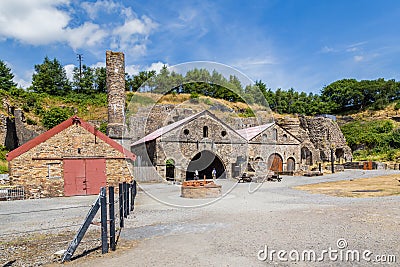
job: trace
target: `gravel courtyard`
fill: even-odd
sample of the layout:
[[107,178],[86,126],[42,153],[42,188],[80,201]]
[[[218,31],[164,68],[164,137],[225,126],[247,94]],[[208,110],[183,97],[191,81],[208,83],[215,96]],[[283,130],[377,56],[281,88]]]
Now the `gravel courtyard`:
[[[370,265],[380,255],[382,260],[390,261],[390,255],[396,256],[397,263],[390,263],[394,267],[400,260],[400,196],[356,199],[352,198],[341,198],[309,193],[292,189],[293,186],[318,182],[362,178],[395,173],[392,171],[346,171],[341,173],[319,177],[293,177],[285,176],[282,182],[266,182],[257,189],[260,184],[235,184],[230,181],[219,181],[227,195],[223,199],[211,203],[203,200],[183,199],[179,197],[179,186],[162,184],[142,185],[144,192],[139,192],[135,214],[131,215],[122,234],[122,239],[137,240],[137,246],[122,253],[111,253],[103,257],[90,260],[72,262],[67,265],[74,266],[96,266],[101,263],[110,266],[281,266],[289,265],[304,266],[333,266],[342,265],[363,266]],[[359,250],[360,261],[345,262],[347,250]],[[316,261],[301,261],[301,255],[306,249],[316,252]],[[269,255],[271,251],[284,250],[288,253],[279,259],[276,253],[264,261],[266,245]],[[337,254],[323,254],[323,250],[336,250]],[[289,252],[294,250],[300,253],[298,262],[293,251],[289,258]],[[324,255],[324,261],[318,262],[320,256]],[[361,257],[366,250],[365,260]],[[386,262],[378,264],[390,265]]]
[[[232,180],[218,181],[222,186],[225,196],[217,201],[210,199],[206,200],[184,199],[180,197],[180,187],[172,184],[148,184],[142,185],[137,197],[135,212],[129,216],[121,235],[122,239],[137,242],[133,248],[121,249],[99,257],[81,258],[65,264],[65,266],[260,266],[357,266],[382,265],[397,266],[400,259],[400,196],[373,198],[342,198],[310,193],[293,189],[293,186],[329,181],[363,178],[396,173],[400,175],[400,171],[369,171],[353,170],[320,177],[296,177],[284,176],[282,182],[267,182],[263,184],[245,183],[235,184]],[[1,228],[0,234],[33,227],[38,224],[42,226],[79,222],[82,218],[78,215],[88,209],[84,208],[62,214],[62,218],[57,218],[55,213],[47,218],[39,218],[31,214],[27,216],[0,217]],[[51,208],[66,205],[91,204],[95,197],[58,198],[51,200],[29,200],[0,203],[1,213],[21,209],[38,208],[42,205]],[[348,250],[360,252],[360,261],[345,261]],[[393,261],[395,255],[397,263],[376,263],[376,256],[383,256],[380,260]],[[315,252],[316,257],[310,261],[307,257],[310,251]],[[305,261],[301,258],[306,250]],[[282,250],[287,254],[275,252]]]

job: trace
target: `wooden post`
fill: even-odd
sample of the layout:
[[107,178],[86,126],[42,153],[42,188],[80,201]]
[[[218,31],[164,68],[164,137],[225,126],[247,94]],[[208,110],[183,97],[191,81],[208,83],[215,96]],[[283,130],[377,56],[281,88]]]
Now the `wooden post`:
[[116,250],[115,237],[115,212],[114,193],[114,188],[115,187],[111,186],[109,188],[109,204],[110,230],[110,248],[113,252],[114,251]]
[[123,194],[123,184],[121,183],[119,183],[119,210],[120,224],[120,228],[123,228],[124,226],[124,215]]
[[107,228],[107,205],[106,192],[106,188],[102,186],[100,195],[101,213],[101,230],[102,250],[102,254],[108,253],[108,247]]

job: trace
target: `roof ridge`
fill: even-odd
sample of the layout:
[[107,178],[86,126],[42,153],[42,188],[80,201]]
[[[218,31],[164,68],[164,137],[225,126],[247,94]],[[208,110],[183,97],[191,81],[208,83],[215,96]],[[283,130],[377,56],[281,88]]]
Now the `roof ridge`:
[[135,155],[127,149],[94,127],[94,126],[75,115],[47,131],[32,139],[26,143],[13,150],[9,152],[6,156],[7,161],[10,161],[24,153],[28,152],[28,151],[47,140],[66,129],[74,124],[78,124],[79,125],[89,132],[95,135],[109,145],[123,154],[128,158],[133,160],[137,159]]

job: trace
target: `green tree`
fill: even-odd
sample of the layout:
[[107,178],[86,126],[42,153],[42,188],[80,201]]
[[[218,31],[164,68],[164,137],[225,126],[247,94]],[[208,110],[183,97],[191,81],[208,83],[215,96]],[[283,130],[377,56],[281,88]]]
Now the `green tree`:
[[0,89],[8,91],[13,87],[14,87],[17,85],[13,80],[14,76],[10,68],[1,60],[0,61]]
[[85,65],[83,65],[80,73],[79,67],[75,67],[73,71],[73,80],[72,84],[74,89],[75,90],[80,93],[90,94],[94,93],[95,89],[95,72],[92,68]]
[[48,129],[50,129],[61,123],[66,120],[73,115],[73,114],[72,110],[68,108],[54,107],[48,111],[44,113],[42,122],[44,126]]
[[97,67],[99,68],[95,68],[94,75],[94,88],[96,92],[103,93],[107,92],[106,79],[106,68],[104,67]]
[[156,71],[152,70],[150,71],[141,71],[136,75],[132,75],[131,78],[128,74],[126,80],[126,90],[135,92],[137,91],[143,86],[147,85],[146,81],[147,82],[150,82],[149,79],[156,75]]
[[34,66],[35,72],[32,77],[32,91],[39,93],[45,93],[53,95],[66,95],[71,89],[70,83],[67,78],[65,70],[62,66],[60,62],[55,58],[51,60],[46,56],[42,64],[38,64]]

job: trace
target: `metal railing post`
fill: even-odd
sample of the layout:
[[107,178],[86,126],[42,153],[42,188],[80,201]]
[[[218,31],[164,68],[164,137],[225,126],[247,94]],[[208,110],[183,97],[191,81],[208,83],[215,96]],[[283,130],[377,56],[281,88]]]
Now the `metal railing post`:
[[120,182],[119,187],[119,210],[120,224],[120,228],[123,228],[124,226],[124,205],[123,194],[124,196],[123,189],[124,191],[122,182],[121,184]]
[[108,253],[108,247],[107,228],[107,207],[106,188],[102,186],[100,195],[101,215],[101,230],[102,250],[102,254]]
[[113,252],[114,251],[116,250],[115,237],[115,212],[114,193],[114,188],[115,187],[111,186],[109,188],[109,209],[110,227],[109,225],[110,233],[110,248]]

